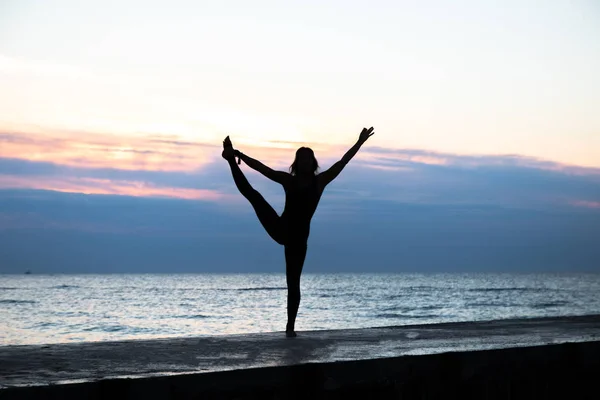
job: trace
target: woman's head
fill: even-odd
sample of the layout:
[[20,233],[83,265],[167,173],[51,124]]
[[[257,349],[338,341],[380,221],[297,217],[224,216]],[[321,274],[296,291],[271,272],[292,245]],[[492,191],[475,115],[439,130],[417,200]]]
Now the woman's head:
[[292,175],[296,175],[300,174],[304,175],[309,174],[316,174],[319,167],[318,163],[315,157],[313,150],[307,147],[300,147],[296,152],[295,159],[293,163],[290,167],[290,172]]

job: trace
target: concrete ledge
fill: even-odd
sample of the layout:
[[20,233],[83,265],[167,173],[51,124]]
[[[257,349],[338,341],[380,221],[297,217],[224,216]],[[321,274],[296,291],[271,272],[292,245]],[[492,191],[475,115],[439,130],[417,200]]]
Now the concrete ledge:
[[0,400],[29,399],[33,400],[44,399],[244,399],[344,399],[352,398],[387,399],[546,399],[554,398],[573,399],[599,399],[600,355],[600,341],[551,345],[398,357],[245,369],[240,370],[130,379],[112,379],[90,382],[58,385],[8,388],[0,391]]

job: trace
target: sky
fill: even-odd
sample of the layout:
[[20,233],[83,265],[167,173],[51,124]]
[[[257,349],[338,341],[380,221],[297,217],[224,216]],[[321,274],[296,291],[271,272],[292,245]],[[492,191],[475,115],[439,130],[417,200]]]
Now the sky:
[[[276,169],[287,170],[299,145],[312,146],[323,170],[329,168],[355,142],[362,128],[373,126],[376,133],[327,190],[313,221],[306,268],[311,271],[505,271],[600,270],[600,254],[594,239],[600,236],[600,57],[600,7],[595,1],[299,1],[106,1],[102,2],[6,0],[0,2],[0,233],[0,272],[49,272],[282,271],[282,249],[267,238],[244,198],[237,192],[220,153],[221,140],[229,134],[236,148]],[[243,165],[251,182],[280,213],[284,199],[282,189]]]

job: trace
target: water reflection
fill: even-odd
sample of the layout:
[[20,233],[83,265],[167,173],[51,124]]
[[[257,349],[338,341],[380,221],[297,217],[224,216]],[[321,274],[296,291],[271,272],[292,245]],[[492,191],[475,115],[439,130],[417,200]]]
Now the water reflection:
[[[244,274],[150,275],[103,275],[3,276],[0,286],[0,344],[32,344],[89,341],[103,341],[284,331],[286,316],[285,276],[281,274]],[[298,317],[298,330],[337,329],[520,317],[593,314],[600,313],[600,274],[356,274],[306,274],[302,279],[303,298]],[[295,359],[304,356],[289,346],[281,359]]]

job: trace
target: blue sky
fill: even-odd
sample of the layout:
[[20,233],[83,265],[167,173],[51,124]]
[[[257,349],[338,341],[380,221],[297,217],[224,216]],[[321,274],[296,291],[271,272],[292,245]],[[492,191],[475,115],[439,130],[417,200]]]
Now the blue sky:
[[[43,2],[8,0],[0,4],[0,196],[0,272],[20,272],[25,268],[43,271],[190,271],[200,269],[282,270],[282,253],[261,229],[245,200],[236,191],[218,146],[227,134],[242,151],[277,169],[287,169],[298,146],[312,146],[323,168],[329,167],[353,144],[363,126],[375,126],[376,133],[326,193],[314,220],[307,268],[314,270],[579,270],[599,269],[600,261],[594,240],[600,234],[600,75],[600,8],[594,1],[326,1],[281,2],[269,1],[108,1],[95,3],[70,0]],[[244,167],[252,182],[280,212],[283,205],[283,190]],[[253,250],[254,262],[241,262],[242,254],[228,248]]]

